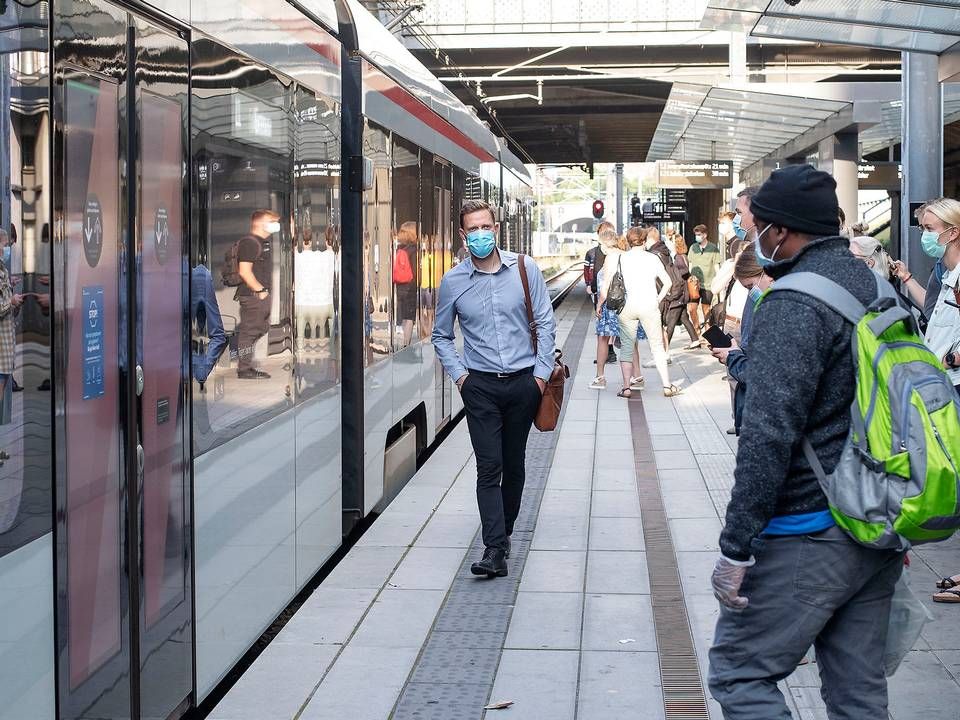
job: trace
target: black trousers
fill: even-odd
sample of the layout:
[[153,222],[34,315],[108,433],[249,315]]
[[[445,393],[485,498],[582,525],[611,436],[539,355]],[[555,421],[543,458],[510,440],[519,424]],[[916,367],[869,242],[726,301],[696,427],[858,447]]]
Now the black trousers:
[[664,321],[668,342],[672,341],[673,335],[678,323],[682,323],[692,342],[698,340],[698,335],[687,310],[686,305],[681,305],[683,306],[671,308],[666,311]]
[[269,320],[271,308],[271,301],[269,297],[262,299],[255,295],[241,295],[239,299],[240,309],[240,319],[238,329],[238,370],[252,369],[254,347],[256,343],[269,330]]
[[506,378],[502,378],[471,372],[463,384],[461,391],[464,402],[469,432],[477,461],[477,498],[482,526],[482,537],[486,547],[505,548],[519,511],[525,479],[525,455],[527,439],[542,396],[532,371]]

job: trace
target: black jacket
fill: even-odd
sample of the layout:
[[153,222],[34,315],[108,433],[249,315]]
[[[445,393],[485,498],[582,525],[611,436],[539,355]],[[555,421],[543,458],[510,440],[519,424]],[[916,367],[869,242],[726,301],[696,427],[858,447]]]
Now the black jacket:
[[[685,304],[686,284],[671,258],[669,250],[662,238],[649,248],[648,252],[657,255],[660,259],[665,269],[670,276],[672,281],[671,288],[663,302],[663,309],[679,307]],[[659,280],[657,284],[659,293],[660,285]]]
[[[746,388],[742,434],[738,451],[734,485],[720,541],[723,554],[734,560],[747,560],[752,554],[752,544],[773,517],[827,510],[827,501],[809,464],[804,458],[800,442],[806,435],[828,474],[835,468],[848,435],[855,382],[851,343],[853,327],[838,314],[812,297],[791,292],[772,294],[761,301],[753,318],[750,337],[750,362],[745,372]],[[850,254],[848,238],[834,237],[813,241],[794,258],[768,266],[767,272],[776,279],[793,272],[815,272],[839,283],[866,305],[877,297],[873,271]]]

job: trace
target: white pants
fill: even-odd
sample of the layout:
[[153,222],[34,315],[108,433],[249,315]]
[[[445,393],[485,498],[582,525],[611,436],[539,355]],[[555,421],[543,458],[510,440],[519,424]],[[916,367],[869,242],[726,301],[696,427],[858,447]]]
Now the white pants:
[[671,383],[669,378],[667,361],[668,356],[663,344],[663,336],[660,311],[656,305],[645,308],[632,306],[628,304],[619,315],[621,348],[620,355],[620,361],[624,363],[634,362],[633,353],[638,324],[642,326],[651,350],[663,387],[669,387]]

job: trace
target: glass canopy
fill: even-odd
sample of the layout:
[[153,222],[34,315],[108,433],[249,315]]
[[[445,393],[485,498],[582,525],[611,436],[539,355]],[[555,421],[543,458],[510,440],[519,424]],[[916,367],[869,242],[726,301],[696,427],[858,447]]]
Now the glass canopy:
[[852,107],[850,102],[710,87],[678,83],[674,85],[648,152],[647,161],[667,159],[693,161],[732,160],[737,170],[769,154],[830,117]]
[[960,42],[960,0],[912,0],[908,2],[889,0],[804,0],[790,5],[784,0],[710,0],[701,25],[703,29],[745,32],[757,37],[823,42],[940,54]]

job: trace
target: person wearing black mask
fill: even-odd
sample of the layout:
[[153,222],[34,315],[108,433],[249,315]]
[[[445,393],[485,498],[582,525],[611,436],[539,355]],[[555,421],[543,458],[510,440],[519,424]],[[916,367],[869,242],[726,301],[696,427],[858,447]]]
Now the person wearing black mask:
[[[721,605],[710,661],[709,685],[727,720],[768,720],[791,717],[777,683],[792,673],[811,645],[815,646],[828,716],[835,718],[887,718],[887,689],[884,671],[884,652],[892,594],[903,567],[903,552],[875,549],[857,544],[836,525],[816,475],[805,456],[802,441],[806,438],[828,474],[837,466],[850,429],[850,409],[856,388],[851,325],[837,312],[814,296],[782,290],[761,300],[752,321],[742,433],[738,449],[735,477],[711,585]],[[835,179],[809,165],[793,165],[774,172],[750,203],[757,230],[756,257],[774,281],[798,272],[817,274],[839,285],[866,306],[878,297],[874,272],[850,254],[848,237],[840,237]]]

